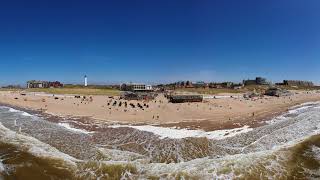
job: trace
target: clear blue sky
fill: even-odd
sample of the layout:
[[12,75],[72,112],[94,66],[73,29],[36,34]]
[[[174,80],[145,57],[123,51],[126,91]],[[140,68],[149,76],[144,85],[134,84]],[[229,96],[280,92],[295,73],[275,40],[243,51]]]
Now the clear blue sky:
[[79,0],[57,0],[21,1],[9,0],[0,2],[0,77],[0,84],[21,84],[30,79],[57,80],[67,83],[81,82],[84,75],[88,75],[90,82],[99,83],[124,82],[169,82],[181,80],[227,81],[239,81],[257,76],[263,76],[275,82],[284,79],[300,79],[312,80],[320,84],[320,0],[271,0],[267,1],[247,0],[118,0],[111,1]]

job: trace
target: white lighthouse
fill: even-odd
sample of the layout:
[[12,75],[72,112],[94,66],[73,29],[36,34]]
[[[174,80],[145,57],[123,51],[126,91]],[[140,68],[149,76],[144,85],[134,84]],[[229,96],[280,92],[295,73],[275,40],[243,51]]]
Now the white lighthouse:
[[88,85],[88,80],[86,74],[84,77],[84,86],[87,87]]

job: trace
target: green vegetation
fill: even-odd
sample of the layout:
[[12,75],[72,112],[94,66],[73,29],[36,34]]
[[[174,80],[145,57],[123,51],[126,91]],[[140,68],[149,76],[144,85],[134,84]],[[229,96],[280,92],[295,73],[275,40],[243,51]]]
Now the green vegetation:
[[146,179],[151,180],[160,180],[160,177],[154,176],[150,176]]
[[85,88],[81,88],[77,87],[69,88],[63,87],[65,88],[42,88],[26,89],[27,92],[43,92],[53,94],[68,94],[87,95],[101,95],[116,96],[120,95],[120,91],[116,89],[106,89],[108,88],[103,89],[91,88],[92,87]]
[[24,89],[10,88],[0,88],[0,91],[21,91]]
[[77,89],[82,88],[97,89],[115,89],[120,87],[117,85],[88,85],[86,88],[84,85],[72,84],[66,84],[65,83],[64,88],[75,88]]

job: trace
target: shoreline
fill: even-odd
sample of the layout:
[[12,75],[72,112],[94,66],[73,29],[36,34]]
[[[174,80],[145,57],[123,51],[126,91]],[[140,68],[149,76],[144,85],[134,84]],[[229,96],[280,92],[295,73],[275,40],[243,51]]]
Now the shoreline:
[[[235,126],[231,127],[226,127],[223,129],[206,130],[203,128],[192,129],[190,128],[184,128],[180,126],[168,126],[165,124],[161,125],[143,124],[121,124],[117,123],[113,124],[104,124],[103,122],[94,120],[87,117],[63,117],[57,116],[43,112],[10,105],[8,104],[0,103],[0,106],[12,109],[14,109],[10,112],[20,112],[25,116],[32,116],[41,118],[46,121],[56,124],[69,130],[75,132],[88,135],[93,134],[97,135],[96,133],[100,134],[110,130],[113,131],[119,128],[123,130],[132,129],[129,131],[135,131],[137,130],[141,132],[152,133],[152,136],[157,136],[159,140],[163,140],[167,138],[171,139],[200,138],[206,138],[209,140],[219,140],[235,136],[239,134],[246,133],[260,127],[271,124],[276,123],[276,117],[290,117],[296,113],[296,110],[308,108],[311,104],[312,105],[319,103],[320,101],[311,101],[295,105],[290,107],[288,110],[281,113],[273,114],[271,117],[273,118],[266,118],[260,121],[254,126],[245,125],[238,127]],[[24,115],[25,113],[28,115]]]
[[[33,114],[39,115],[49,121],[54,122],[63,122],[63,119],[74,120],[73,126],[90,131],[98,128],[98,125],[112,125],[116,124],[121,125],[131,125],[135,126],[150,125],[157,127],[161,127],[181,129],[198,130],[210,131],[230,129],[240,128],[246,126],[253,128],[259,127],[265,125],[267,121],[273,119],[273,118],[287,113],[289,109],[295,106],[303,104],[303,103],[320,101],[320,97],[317,93],[315,97],[303,98],[293,102],[285,104],[279,105],[275,108],[269,108],[268,106],[262,111],[255,113],[254,117],[246,116],[233,117],[232,120],[228,120],[226,116],[224,119],[226,120],[214,120],[206,118],[198,119],[192,119],[176,121],[169,121],[163,122],[159,121],[154,122],[154,121],[149,122],[143,121],[130,121],[116,120],[112,121],[104,119],[100,119],[89,116],[65,115],[61,115],[46,111],[45,109],[37,109],[33,108],[6,102],[1,102],[4,101],[0,99],[0,104],[5,106],[20,110]],[[228,101],[228,99],[221,99],[218,101]],[[181,106],[179,103],[175,106]],[[215,117],[215,113],[211,116]],[[249,105],[252,102],[248,101]],[[85,123],[85,126],[80,125]],[[183,105],[187,106],[186,104]]]

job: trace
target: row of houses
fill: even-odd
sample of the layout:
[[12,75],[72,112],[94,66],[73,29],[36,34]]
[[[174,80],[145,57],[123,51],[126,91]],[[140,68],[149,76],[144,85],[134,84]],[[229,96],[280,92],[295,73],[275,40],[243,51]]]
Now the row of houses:
[[[279,83],[275,83],[275,85],[282,86],[288,86],[305,87],[314,87],[314,83],[310,81],[294,80],[283,80],[283,82]],[[267,80],[266,78],[258,77],[256,79],[252,80],[244,80],[243,83],[245,86],[252,85],[272,85],[272,83],[268,81]]]
[[[181,81],[171,84],[164,85],[160,85],[156,86],[159,88],[166,89],[169,87],[174,88],[218,88],[216,89],[223,88],[240,89],[245,86],[256,85],[272,85],[271,81],[270,83],[266,78],[258,77],[256,77],[256,78],[252,80],[248,79],[249,80],[243,80],[243,82],[241,83],[226,82],[218,83],[206,83],[202,81],[195,82],[187,81]],[[120,90],[124,91],[139,92],[151,92],[155,90],[155,88],[151,85],[134,83],[130,83],[128,84],[121,84],[120,86]],[[58,81],[42,81],[32,80],[27,82],[27,88],[60,88],[64,86],[63,84]],[[276,85],[291,86],[304,87],[312,87],[314,86],[313,82],[309,81],[293,80],[283,80],[283,82],[274,84]]]
[[243,85],[240,83],[226,82],[216,83],[214,82],[210,83],[206,83],[202,81],[195,82],[187,81],[180,81],[175,83],[174,84],[170,86],[173,86],[175,88],[233,88],[237,89],[242,87]]
[[266,78],[258,77],[257,77],[253,80],[243,80],[243,84],[244,86],[255,85],[271,85],[271,82],[268,82]]
[[309,81],[293,80],[285,80],[281,83],[276,83],[276,85],[289,86],[305,87],[314,87],[314,86],[313,82]]
[[48,81],[44,81],[30,80],[32,81],[28,81],[27,84],[27,88],[62,88],[63,86],[63,84],[58,81],[52,81],[54,82]]
[[[176,88],[226,88],[239,89],[245,86],[256,85],[263,85],[268,86],[272,85],[272,82],[267,80],[266,78],[260,77],[256,77],[255,79],[251,79],[245,80],[241,83],[226,82],[218,83],[206,83],[202,81],[193,83],[194,82],[188,81],[182,81],[174,83],[173,86]],[[312,87],[314,86],[313,82],[309,81],[293,80],[282,80],[284,81],[280,83],[276,83],[275,85],[293,86],[304,87]]]

